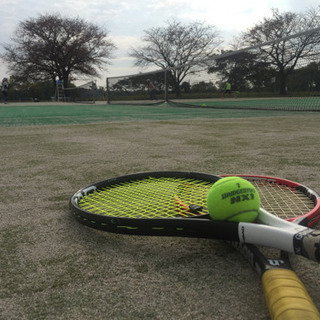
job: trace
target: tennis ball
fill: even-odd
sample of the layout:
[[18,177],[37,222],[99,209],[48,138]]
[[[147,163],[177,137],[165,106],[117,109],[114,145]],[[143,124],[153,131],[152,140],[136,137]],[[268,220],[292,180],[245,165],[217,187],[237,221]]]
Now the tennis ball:
[[221,220],[241,222],[253,222],[256,218],[258,214],[260,206],[260,197],[255,187],[248,181],[239,177],[227,177],[219,180],[215,183],[213,185],[210,189],[207,196],[207,205],[210,217],[215,220]]

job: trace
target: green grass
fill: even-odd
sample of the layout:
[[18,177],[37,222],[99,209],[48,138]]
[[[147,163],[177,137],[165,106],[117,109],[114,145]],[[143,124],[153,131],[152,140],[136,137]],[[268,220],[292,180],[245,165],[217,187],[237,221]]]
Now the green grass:
[[196,119],[203,118],[209,119],[230,118],[238,118],[259,117],[287,115],[287,112],[269,111],[243,110],[230,110],[203,108],[179,108],[169,107],[164,104],[159,106],[125,105],[77,105],[71,104],[69,105],[29,105],[11,106],[9,105],[0,107],[0,127],[22,126],[26,126],[74,124],[84,124],[100,122],[129,121],[162,120]]
[[297,111],[302,112],[307,111],[311,111],[320,112],[320,97],[297,97],[263,98],[244,98],[238,99],[225,97],[229,99],[202,100],[201,102],[190,100],[186,103],[195,106],[203,107],[204,105],[208,108],[212,107],[219,108],[234,109],[232,110],[242,109],[243,111],[254,110],[260,112],[264,110],[272,112],[273,111]]

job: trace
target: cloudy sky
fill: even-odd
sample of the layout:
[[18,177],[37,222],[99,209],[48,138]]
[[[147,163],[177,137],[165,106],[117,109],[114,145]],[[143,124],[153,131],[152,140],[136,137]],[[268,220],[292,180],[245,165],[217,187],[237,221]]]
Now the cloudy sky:
[[[270,15],[272,8],[277,8],[282,11],[302,12],[319,5],[319,0],[232,0],[226,1],[204,0],[96,0],[70,0],[54,1],[32,0],[13,0],[7,1],[1,0],[0,39],[0,44],[9,43],[14,31],[20,22],[29,18],[36,18],[39,14],[54,13],[60,13],[64,16],[73,17],[79,17],[103,27],[108,31],[110,37],[117,47],[108,70],[102,74],[102,78],[98,80],[98,84],[104,84],[106,76],[126,75],[140,71],[133,66],[134,61],[127,54],[129,48],[138,46],[144,30],[154,27],[163,27],[170,18],[174,17],[183,22],[203,21],[214,26],[220,31],[220,35],[226,44],[241,32],[246,30]],[[10,75],[9,69],[0,61],[0,79]],[[0,46],[0,52],[2,52],[2,46]]]

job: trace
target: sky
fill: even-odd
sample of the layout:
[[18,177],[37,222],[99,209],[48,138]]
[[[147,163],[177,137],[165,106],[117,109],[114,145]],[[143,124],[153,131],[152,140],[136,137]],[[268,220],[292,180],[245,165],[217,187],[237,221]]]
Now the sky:
[[[32,18],[37,18],[40,14],[59,13],[64,17],[78,17],[103,28],[108,31],[109,39],[113,41],[117,48],[113,53],[114,58],[110,60],[111,65],[107,66],[107,70],[101,73],[101,78],[96,80],[99,85],[105,85],[106,77],[131,74],[143,71],[134,67],[134,61],[128,54],[128,50],[133,47],[137,48],[142,44],[141,39],[145,30],[155,27],[165,27],[169,19],[174,18],[184,23],[199,21],[215,26],[218,30],[224,46],[231,42],[234,37],[251,28],[256,24],[263,21],[263,18],[270,16],[272,8],[277,8],[282,12],[286,11],[295,12],[304,12],[311,8],[315,8],[320,5],[318,0],[232,0],[225,1],[203,0],[92,0],[72,0],[54,1],[32,0],[0,0],[1,8],[0,31],[0,52],[3,53],[3,43],[9,43],[19,22]],[[10,76],[10,70],[0,59],[0,79]]]

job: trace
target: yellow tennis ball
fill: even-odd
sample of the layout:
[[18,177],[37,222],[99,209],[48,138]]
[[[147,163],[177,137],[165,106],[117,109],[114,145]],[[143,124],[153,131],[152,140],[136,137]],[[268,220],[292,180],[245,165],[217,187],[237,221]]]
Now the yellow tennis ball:
[[260,206],[260,197],[255,187],[248,181],[239,177],[227,177],[219,180],[215,183],[213,185],[209,191],[207,197],[207,205],[210,217],[215,220],[221,220],[241,222],[253,222],[256,218],[258,214]]

